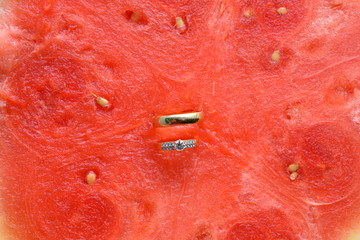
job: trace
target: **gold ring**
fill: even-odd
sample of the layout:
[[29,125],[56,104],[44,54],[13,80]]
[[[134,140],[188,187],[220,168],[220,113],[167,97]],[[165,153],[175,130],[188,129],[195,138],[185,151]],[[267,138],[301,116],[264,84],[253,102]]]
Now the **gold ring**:
[[167,115],[156,118],[160,125],[164,126],[182,124],[194,124],[199,122],[203,117],[203,113],[201,112],[194,112],[190,113],[185,113],[181,114]]

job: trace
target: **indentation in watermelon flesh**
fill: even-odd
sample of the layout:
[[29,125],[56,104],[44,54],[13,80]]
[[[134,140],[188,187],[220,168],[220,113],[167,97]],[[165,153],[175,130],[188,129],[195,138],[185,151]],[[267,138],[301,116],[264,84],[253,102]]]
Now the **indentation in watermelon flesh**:
[[273,240],[277,239],[292,240],[300,239],[299,234],[292,229],[290,223],[285,215],[281,210],[274,209],[264,210],[264,213],[258,212],[253,212],[248,215],[244,214],[243,218],[236,221],[228,231],[225,240],[256,240],[260,239]]
[[360,141],[352,136],[351,132],[331,123],[322,123],[310,127],[304,134],[301,147],[302,149],[301,156],[302,154],[301,164],[303,171],[304,179],[313,193],[312,194],[315,202],[329,202],[338,201],[354,193],[359,186],[359,176],[357,173],[360,171],[359,152]]
[[125,18],[134,22],[135,23],[141,24],[145,25],[148,24],[148,20],[146,16],[142,11],[137,10],[131,11],[133,10],[126,10],[124,14]]

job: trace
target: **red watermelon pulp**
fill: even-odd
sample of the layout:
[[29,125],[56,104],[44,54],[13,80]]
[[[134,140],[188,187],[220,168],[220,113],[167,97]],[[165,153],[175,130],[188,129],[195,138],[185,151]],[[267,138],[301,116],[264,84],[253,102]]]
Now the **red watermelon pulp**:
[[[14,0],[0,3],[0,102],[1,218],[4,239],[19,240],[260,240],[339,240],[360,239],[360,0],[153,0],[130,1],[104,0]],[[197,124],[160,126],[153,121],[158,115],[203,111],[203,120]],[[180,152],[160,150],[157,144],[178,139],[197,139],[197,146]]]

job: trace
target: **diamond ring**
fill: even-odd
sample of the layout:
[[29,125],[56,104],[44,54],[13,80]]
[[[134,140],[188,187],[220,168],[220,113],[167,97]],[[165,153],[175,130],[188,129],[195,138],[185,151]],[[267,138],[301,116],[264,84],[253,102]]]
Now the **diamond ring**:
[[162,150],[174,150],[181,151],[187,148],[192,148],[196,146],[196,139],[184,140],[180,140],[179,138],[179,140],[172,142],[167,142],[161,143],[161,146]]

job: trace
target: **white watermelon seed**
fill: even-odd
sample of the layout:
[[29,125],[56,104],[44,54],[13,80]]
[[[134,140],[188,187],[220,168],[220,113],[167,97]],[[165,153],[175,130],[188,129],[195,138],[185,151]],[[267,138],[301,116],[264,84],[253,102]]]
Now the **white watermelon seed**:
[[176,28],[179,32],[180,33],[184,33],[186,29],[186,26],[183,19],[181,17],[177,17],[175,18]]
[[101,97],[97,97],[96,100],[98,104],[102,107],[104,107],[104,108],[109,106],[109,101],[106,99]]
[[105,108],[110,106],[110,104],[108,100],[102,97],[100,97],[95,94],[91,92],[91,93],[96,99],[96,101],[100,106]]
[[279,7],[281,8],[277,9],[277,12],[281,15],[283,15],[287,13],[288,12],[286,8],[284,7]]
[[247,19],[248,18],[252,17],[253,14],[252,13],[250,10],[246,10],[244,11],[244,15]]
[[278,50],[276,51],[274,51],[272,55],[272,61],[277,62],[279,61],[280,57],[280,51]]
[[92,171],[91,171],[87,174],[86,178],[87,182],[89,185],[93,185],[95,182],[97,177],[95,173]]
[[298,175],[298,173],[296,172],[294,172],[290,174],[290,180],[294,181],[297,177]]
[[294,172],[298,170],[299,166],[297,163],[293,163],[295,164],[290,164],[288,168],[288,171],[293,173]]

